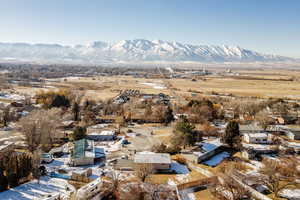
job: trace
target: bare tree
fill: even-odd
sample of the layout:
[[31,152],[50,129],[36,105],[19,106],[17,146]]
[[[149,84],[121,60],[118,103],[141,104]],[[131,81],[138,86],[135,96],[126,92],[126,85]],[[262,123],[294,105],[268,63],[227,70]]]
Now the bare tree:
[[243,187],[239,181],[235,178],[234,174],[234,170],[235,166],[234,163],[227,163],[227,164],[220,174],[218,176],[218,180],[215,186],[211,188],[211,191],[213,195],[218,197],[218,199],[225,200],[238,200],[242,199],[246,197],[250,197],[250,194],[248,190]]
[[299,176],[300,178],[299,173],[296,169],[297,169],[297,164],[298,162],[293,160],[292,158],[285,158],[287,159],[282,159],[279,161],[277,161],[263,160],[264,167],[260,169],[260,171],[261,175],[257,177],[253,177],[251,178],[262,184],[268,187],[268,189],[272,192],[273,192],[275,197],[278,197],[280,192],[281,191],[291,185],[299,185],[296,181]]
[[211,136],[213,137],[218,135],[218,129],[206,122],[206,124],[205,122],[202,126],[202,130],[205,136]]
[[2,118],[1,120],[3,124],[4,127],[6,127],[11,119],[11,114],[10,109],[11,108],[7,107],[3,110],[2,114],[1,118]]
[[39,181],[38,182],[39,184],[40,177],[41,175],[39,167],[40,167],[41,159],[41,155],[42,153],[40,149],[36,149],[32,154],[32,176]]
[[125,125],[125,118],[122,114],[122,116],[117,116],[116,118],[116,122],[118,126],[118,132],[120,135],[121,129],[121,127]]
[[32,112],[28,115],[20,120],[20,125],[26,141],[28,145],[28,149],[31,153],[32,157],[32,171],[33,177],[39,180],[40,174],[40,170],[39,168],[41,160],[41,150],[49,150],[52,146],[53,140],[56,134],[57,128],[60,124],[59,109],[53,109],[49,110],[36,110]]
[[80,104],[84,95],[84,93],[82,92],[77,92],[76,95],[73,91],[72,94],[70,98],[71,99],[73,103],[72,108],[73,115],[74,117],[74,121],[78,121],[80,117]]
[[153,165],[151,164],[146,163],[144,164],[139,164],[137,165],[135,170],[136,172],[137,177],[138,177],[144,182],[148,175],[152,174],[154,171]]
[[268,127],[273,121],[269,116],[268,112],[265,110],[258,112],[255,117],[256,121],[258,121],[260,125],[261,125],[264,130],[266,130]]
[[52,109],[50,110],[35,110],[25,117],[21,118],[20,123],[21,129],[23,134],[24,134],[26,142],[27,142],[29,151],[32,153],[39,148],[41,148],[44,150],[49,150],[52,146],[53,141],[57,132],[57,128],[60,124],[60,122],[59,109]]

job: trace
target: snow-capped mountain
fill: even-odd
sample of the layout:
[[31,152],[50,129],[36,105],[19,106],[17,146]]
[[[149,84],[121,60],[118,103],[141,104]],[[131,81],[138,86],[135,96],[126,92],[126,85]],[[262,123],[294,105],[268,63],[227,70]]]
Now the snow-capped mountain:
[[39,44],[17,43],[0,43],[0,60],[19,60],[34,61],[57,62],[73,62],[88,63],[121,62],[139,62],[166,61],[176,62],[183,61],[206,62],[254,62],[258,61],[265,62],[288,61],[292,61],[292,58],[274,55],[264,54],[234,46],[230,46],[198,45],[184,44],[177,42],[171,42],[159,40],[155,40],[151,41],[142,39],[138,39],[134,40],[124,40],[111,44],[100,41],[96,41],[85,45],[65,46],[57,44]]

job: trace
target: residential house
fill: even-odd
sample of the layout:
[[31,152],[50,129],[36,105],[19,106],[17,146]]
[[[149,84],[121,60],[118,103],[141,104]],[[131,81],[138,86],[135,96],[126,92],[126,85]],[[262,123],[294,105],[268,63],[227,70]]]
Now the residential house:
[[96,141],[112,141],[116,139],[116,132],[113,130],[107,130],[99,132],[94,132],[90,133],[87,135],[87,139],[93,140]]
[[271,143],[271,134],[265,133],[247,133],[243,135],[244,141],[248,143],[259,144],[266,144]]
[[169,154],[165,153],[161,153],[145,152],[141,152],[136,154],[135,153],[134,160],[135,165],[144,164],[151,164],[155,171],[162,170],[166,170],[170,169],[171,165],[171,158]]
[[95,154],[94,140],[81,139],[74,142],[74,146],[72,152],[71,150],[71,154],[69,164],[72,166],[78,166],[85,165],[94,164]]
[[182,150],[181,155],[189,161],[195,163],[200,163],[211,158],[217,154],[223,151],[223,143],[221,143],[219,137],[218,139],[212,140],[208,140],[195,145],[194,149],[193,149],[189,151],[183,151]]
[[275,149],[269,148],[260,147],[257,147],[253,148],[245,148],[242,152],[242,157],[248,159],[253,159],[260,158],[262,155],[267,154],[277,154],[277,151]]
[[240,125],[239,128],[240,132],[242,135],[246,133],[262,133],[266,131],[260,126],[255,123],[251,123],[253,124]]

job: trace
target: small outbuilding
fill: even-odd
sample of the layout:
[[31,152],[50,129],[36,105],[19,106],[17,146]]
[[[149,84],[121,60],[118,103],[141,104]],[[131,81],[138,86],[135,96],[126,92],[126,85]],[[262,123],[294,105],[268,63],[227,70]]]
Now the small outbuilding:
[[247,133],[242,137],[244,137],[244,141],[248,143],[257,144],[267,144],[271,142],[271,139],[270,134],[266,133]]
[[171,158],[169,154],[165,153],[161,153],[145,152],[141,152],[136,154],[135,153],[134,162],[136,165],[141,164],[149,164],[153,166],[154,170],[166,170],[170,169],[171,165]]
[[285,131],[286,136],[291,140],[300,140],[300,129],[296,129],[298,130],[289,130]]

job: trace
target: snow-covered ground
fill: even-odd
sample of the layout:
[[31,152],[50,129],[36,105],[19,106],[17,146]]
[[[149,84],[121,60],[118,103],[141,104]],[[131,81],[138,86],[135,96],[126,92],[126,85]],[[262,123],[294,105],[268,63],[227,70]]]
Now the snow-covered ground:
[[166,86],[160,83],[155,83],[147,82],[143,82],[139,84],[150,86],[154,88],[155,89],[166,89]]
[[176,181],[180,183],[187,182],[189,181],[189,175],[187,174],[180,174],[176,175]]
[[190,200],[196,200],[196,198],[194,194],[195,193],[188,193],[188,196]]
[[24,96],[16,94],[5,94],[1,93],[0,95],[0,99],[3,99],[17,101],[24,100],[25,98]]
[[293,189],[295,190],[289,189],[284,189],[284,191],[283,189],[281,193],[280,191],[280,196],[291,200],[300,200],[300,189]]
[[84,170],[88,168],[91,168],[92,170],[92,177],[95,179],[102,175],[103,171],[103,169],[101,168],[99,168],[99,164],[82,166],[72,167],[68,165],[67,164],[69,159],[69,155],[65,155],[60,158],[55,158],[51,163],[47,164],[45,164],[45,166],[48,172],[57,172],[58,169],[62,169],[66,171],[68,173],[65,175],[71,175],[73,171],[77,171]]
[[73,186],[69,184],[66,180],[54,178],[45,177],[41,177],[39,185],[37,181],[38,180],[34,180],[11,189],[4,192],[0,193],[0,199],[3,200],[32,200],[36,199],[36,200],[44,198],[50,195],[54,196],[59,194],[63,198],[69,196],[70,192],[74,190]]
[[269,150],[273,148],[274,146],[275,145],[261,144],[256,144],[242,143],[243,147],[246,148],[252,148],[258,150]]

